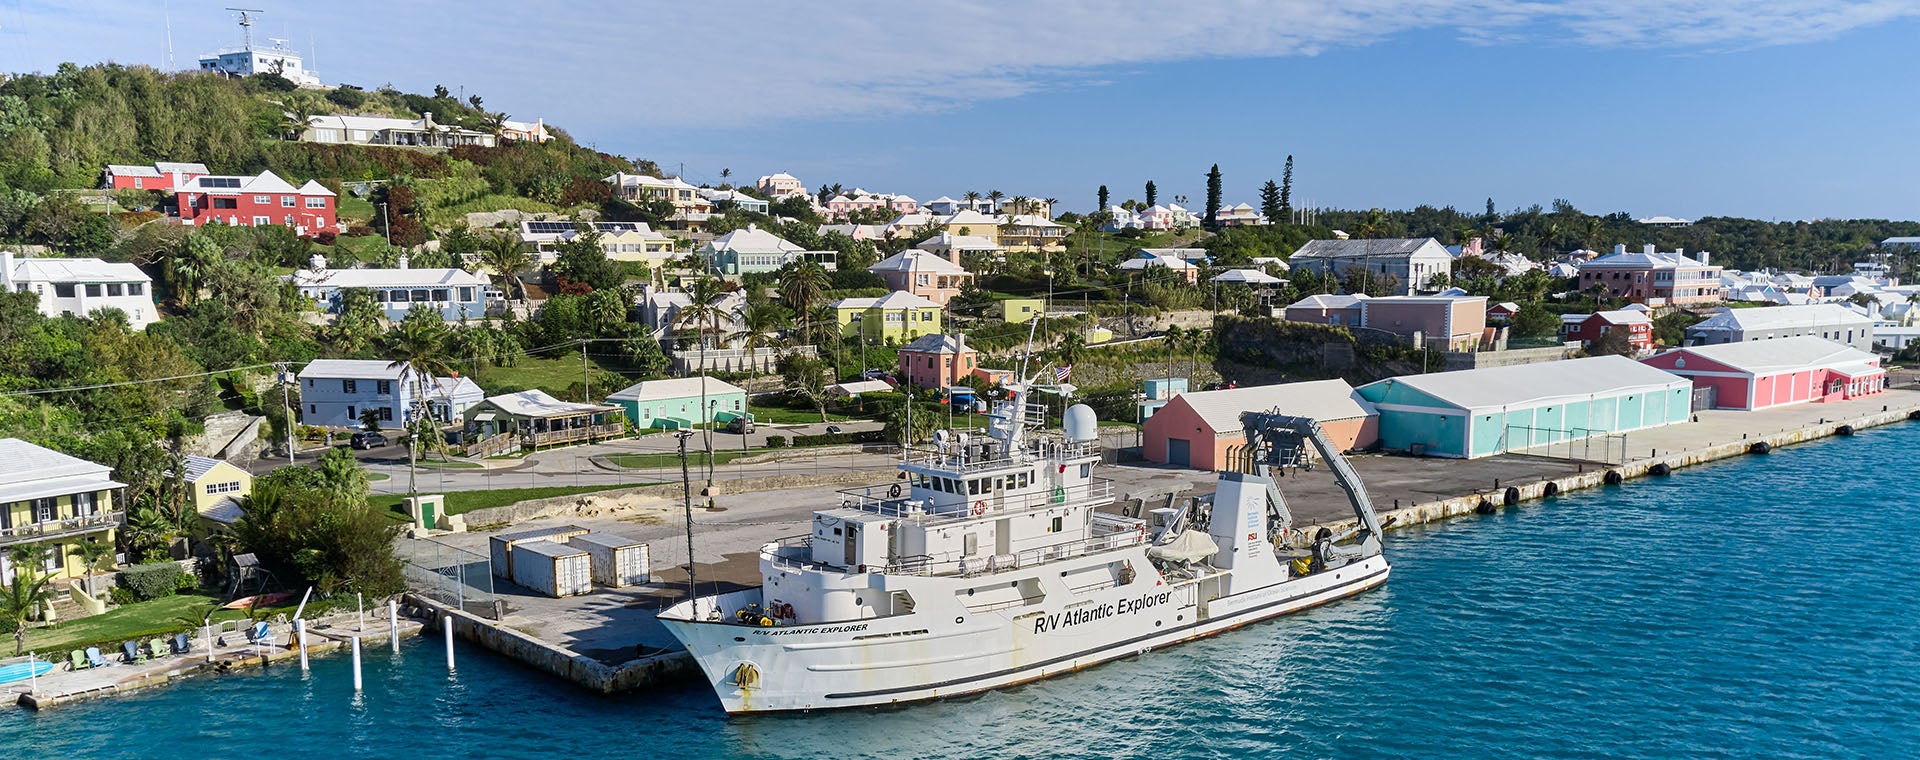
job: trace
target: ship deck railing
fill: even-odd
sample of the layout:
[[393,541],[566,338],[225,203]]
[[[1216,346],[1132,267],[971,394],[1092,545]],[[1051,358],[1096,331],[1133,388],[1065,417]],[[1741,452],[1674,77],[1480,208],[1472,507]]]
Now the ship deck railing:
[[[841,490],[843,507],[907,520],[919,525],[932,526],[981,519],[1007,517],[1066,505],[1105,504],[1113,500],[1113,480],[1092,477],[1087,483],[1053,489],[1045,489],[1019,494],[981,494],[965,496],[969,500],[947,507],[947,511],[936,511],[925,499],[913,500],[910,486],[904,483],[868,486]],[[984,503],[982,515],[973,514],[971,506],[975,501]]]
[[[971,576],[1003,572],[1146,543],[1148,539],[1143,520],[1095,512],[1093,529],[1097,535],[1031,548],[1005,555],[965,555],[950,553],[896,558],[883,567],[869,565],[866,569],[891,575],[935,576],[940,575]],[[810,533],[777,539],[764,547],[761,556],[776,566],[797,569],[830,567],[812,560]]]
[[[997,453],[999,442],[982,436],[966,446],[956,443],[932,447],[921,445],[910,448],[907,457],[907,464],[962,475],[1018,466],[1033,461],[1062,462],[1098,456],[1102,452],[1097,442],[1077,442],[1054,439],[1039,439],[1025,449],[1010,456],[1002,456]],[[990,453],[982,455],[979,450],[986,446]]]

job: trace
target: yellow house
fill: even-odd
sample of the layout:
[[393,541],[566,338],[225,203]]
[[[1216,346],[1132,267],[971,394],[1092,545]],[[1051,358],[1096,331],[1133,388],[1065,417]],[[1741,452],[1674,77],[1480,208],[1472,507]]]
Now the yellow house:
[[998,315],[1002,321],[1014,323],[1028,323],[1036,316],[1043,314],[1045,310],[1045,299],[1031,298],[1018,298],[995,302],[998,309]]
[[222,460],[197,456],[188,456],[183,459],[184,467],[183,479],[191,490],[196,511],[203,516],[221,523],[232,523],[239,518],[238,500],[250,494],[253,483],[252,474]]
[[77,544],[91,540],[113,546],[115,530],[121,522],[120,490],[126,485],[112,480],[110,467],[72,457],[14,438],[0,439],[0,583],[12,584],[16,572],[6,550],[23,545],[38,545],[48,550],[35,569],[61,580],[87,576],[86,563],[74,549]]
[[878,345],[891,338],[903,343],[923,335],[942,333],[942,309],[938,304],[928,299],[903,291],[896,291],[879,298],[847,298],[833,303],[841,336],[847,338],[863,336]]

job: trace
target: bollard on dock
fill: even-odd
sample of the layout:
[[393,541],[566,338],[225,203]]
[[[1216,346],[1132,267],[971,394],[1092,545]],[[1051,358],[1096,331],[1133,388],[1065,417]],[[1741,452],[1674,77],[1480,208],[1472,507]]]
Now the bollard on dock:
[[398,654],[400,645],[398,639],[397,608],[397,600],[389,599],[389,628],[391,649],[393,653]]
[[443,615],[442,618],[444,639],[445,643],[447,667],[450,671],[455,669],[455,659],[453,645],[453,632],[452,619],[450,615]]
[[356,694],[361,692],[363,685],[361,663],[361,644],[359,636],[353,636],[352,641],[352,658],[354,689]]
[[308,643],[305,621],[297,618],[294,622],[296,641],[299,651],[300,670],[304,673],[309,672]]

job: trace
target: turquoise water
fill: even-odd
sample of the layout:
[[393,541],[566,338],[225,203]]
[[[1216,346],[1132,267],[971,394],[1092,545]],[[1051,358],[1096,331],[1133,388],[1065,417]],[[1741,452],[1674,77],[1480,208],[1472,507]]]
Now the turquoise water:
[[1920,588],[1911,480],[1920,425],[1903,425],[1569,496],[1488,517],[1396,532],[1388,546],[1396,571],[1387,587],[1356,600],[1011,691],[893,711],[725,719],[706,691],[689,687],[642,696],[600,698],[472,649],[460,649],[458,674],[449,676],[435,642],[410,644],[396,660],[380,649],[369,654],[364,695],[355,698],[345,657],[319,659],[308,678],[294,668],[199,679],[170,688],[37,714],[18,709],[0,713],[0,758],[249,758],[300,755],[321,758],[783,757],[1613,757],[1912,757],[1920,747],[1920,636],[1912,595]]

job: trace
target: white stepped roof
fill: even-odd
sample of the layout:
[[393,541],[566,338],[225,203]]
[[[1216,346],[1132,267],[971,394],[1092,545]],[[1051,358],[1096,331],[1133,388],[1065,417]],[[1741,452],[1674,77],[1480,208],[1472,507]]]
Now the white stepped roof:
[[1691,386],[1690,381],[1624,357],[1611,355],[1541,363],[1405,376],[1379,381],[1366,387],[1388,384],[1402,384],[1441,401],[1468,410],[1508,407],[1522,408],[1566,400],[1583,399],[1597,395],[1614,396],[1627,392],[1651,392],[1678,386]]
[[1207,391],[1181,393],[1175,397],[1182,400],[1216,432],[1241,430],[1240,415],[1245,412],[1278,410],[1282,414],[1311,417],[1319,421],[1341,420],[1373,416],[1377,413],[1372,404],[1359,397],[1352,386],[1342,379],[1324,380]]

